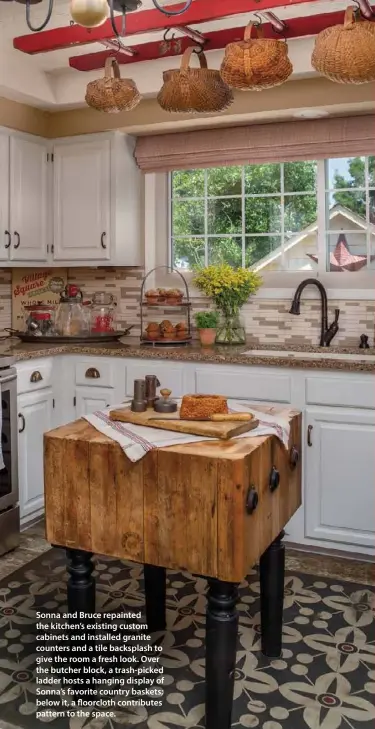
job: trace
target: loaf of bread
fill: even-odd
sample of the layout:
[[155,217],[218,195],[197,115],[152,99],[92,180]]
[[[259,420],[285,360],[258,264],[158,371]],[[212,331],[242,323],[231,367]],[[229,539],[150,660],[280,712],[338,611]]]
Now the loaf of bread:
[[225,397],[214,395],[187,395],[182,398],[180,410],[180,418],[187,420],[209,420],[212,415],[217,414],[227,414],[228,410],[227,401]]

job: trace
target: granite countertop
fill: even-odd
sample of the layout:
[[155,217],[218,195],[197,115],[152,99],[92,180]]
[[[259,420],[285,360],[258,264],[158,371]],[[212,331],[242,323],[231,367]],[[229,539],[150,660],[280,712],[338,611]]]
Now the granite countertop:
[[[0,355],[7,355],[15,357],[17,361],[31,360],[39,357],[66,354],[85,355],[167,360],[187,362],[200,362],[230,364],[254,366],[254,365],[313,369],[324,369],[350,371],[375,372],[375,361],[371,361],[375,354],[375,348],[364,349],[333,346],[327,348],[315,347],[311,345],[264,345],[254,344],[250,339],[245,346],[215,346],[203,349],[198,342],[185,347],[156,348],[147,346],[140,346],[139,339],[134,337],[128,337],[120,342],[105,344],[78,345],[74,344],[55,345],[41,344],[25,344],[14,338],[8,338],[0,342]],[[256,349],[269,352],[261,355],[256,354],[246,355],[245,352]],[[353,359],[335,359],[336,354],[354,355]],[[307,353],[316,353],[316,358],[302,358]],[[288,352],[300,353],[301,357],[289,357]],[[276,352],[285,352],[285,356],[276,356],[270,353]]]

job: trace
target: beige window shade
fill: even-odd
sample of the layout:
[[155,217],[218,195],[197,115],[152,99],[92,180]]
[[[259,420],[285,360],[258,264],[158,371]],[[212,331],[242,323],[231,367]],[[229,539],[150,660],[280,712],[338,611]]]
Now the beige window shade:
[[375,154],[375,115],[365,115],[363,116],[323,119],[319,120],[287,122],[186,132],[171,134],[148,136],[138,138],[135,153],[138,166],[145,172],[165,172],[180,169],[202,168],[229,165],[256,164],[268,162],[288,161]]

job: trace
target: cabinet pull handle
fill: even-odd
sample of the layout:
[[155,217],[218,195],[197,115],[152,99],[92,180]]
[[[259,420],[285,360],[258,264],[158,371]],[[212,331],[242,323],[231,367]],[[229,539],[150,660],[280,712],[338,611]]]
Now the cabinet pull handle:
[[87,369],[85,375],[86,378],[96,379],[100,378],[100,373],[97,368],[91,367]]
[[14,231],[14,236],[16,237],[17,241],[14,245],[14,249],[17,249],[20,245],[20,234],[16,231]]
[[9,242],[5,243],[5,249],[8,249],[10,247],[11,243],[11,235],[9,231],[7,230],[5,230],[5,236],[7,236]]
[[105,242],[106,232],[103,232],[101,235],[101,245],[104,250],[105,248],[106,250],[107,246]]
[[26,424],[25,418],[23,414],[22,413],[18,413],[18,417],[21,418],[21,427],[18,432],[21,433],[25,430]]
[[43,378],[40,372],[39,371],[35,371],[31,374],[30,378],[30,382],[35,383],[40,382]]
[[313,426],[311,425],[309,425],[307,429],[307,445],[310,447],[312,447],[313,443],[312,442],[312,434]]

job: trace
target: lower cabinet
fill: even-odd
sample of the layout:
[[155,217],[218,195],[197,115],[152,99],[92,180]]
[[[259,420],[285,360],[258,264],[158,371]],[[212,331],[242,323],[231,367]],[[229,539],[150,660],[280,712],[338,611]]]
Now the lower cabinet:
[[101,387],[89,387],[77,387],[75,391],[75,401],[76,417],[78,418],[92,413],[98,410],[102,410],[111,405],[119,404],[115,400],[115,390],[111,388]]
[[23,394],[18,397],[18,426],[19,430],[18,443],[19,496],[21,520],[24,522],[39,515],[44,509],[43,445],[43,434],[52,428],[53,396],[52,386],[38,391]]
[[316,409],[306,409],[305,429],[307,440],[305,450],[305,533],[307,537],[366,547],[375,547],[374,515],[375,511],[375,412],[363,411]]

